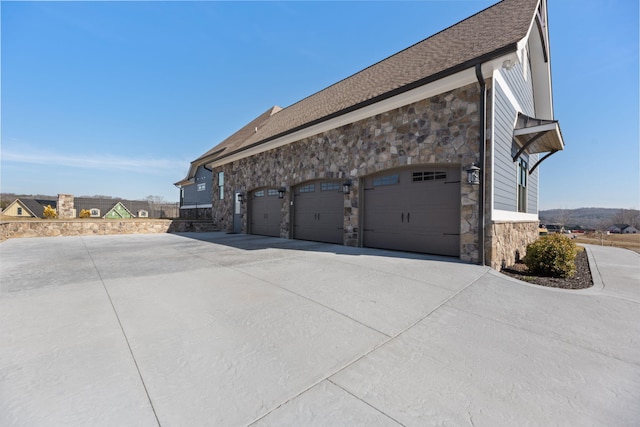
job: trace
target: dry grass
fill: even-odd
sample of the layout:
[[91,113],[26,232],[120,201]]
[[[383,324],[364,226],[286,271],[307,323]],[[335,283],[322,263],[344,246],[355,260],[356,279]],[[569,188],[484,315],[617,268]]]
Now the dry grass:
[[640,253],[640,234],[616,234],[606,235],[598,233],[591,233],[587,234],[576,234],[575,242],[579,243],[606,246],[610,246],[629,249]]

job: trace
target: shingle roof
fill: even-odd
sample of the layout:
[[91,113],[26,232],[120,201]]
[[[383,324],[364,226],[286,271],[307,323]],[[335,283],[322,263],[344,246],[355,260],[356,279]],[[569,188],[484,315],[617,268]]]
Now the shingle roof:
[[57,200],[32,199],[24,199],[19,199],[22,204],[37,217],[40,218],[44,218],[44,210],[47,205],[51,205],[52,208],[56,208]]
[[504,0],[418,43],[276,113],[269,114],[256,133],[252,122],[198,158],[212,160],[276,138],[425,84],[487,60],[516,50],[517,43],[526,37],[534,17],[539,0]]

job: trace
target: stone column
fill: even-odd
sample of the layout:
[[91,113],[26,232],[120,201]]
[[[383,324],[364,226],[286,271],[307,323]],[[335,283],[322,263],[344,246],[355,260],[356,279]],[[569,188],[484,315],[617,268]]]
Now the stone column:
[[58,218],[63,219],[71,219],[76,217],[75,213],[74,204],[74,196],[70,194],[58,194],[57,204],[57,208]]

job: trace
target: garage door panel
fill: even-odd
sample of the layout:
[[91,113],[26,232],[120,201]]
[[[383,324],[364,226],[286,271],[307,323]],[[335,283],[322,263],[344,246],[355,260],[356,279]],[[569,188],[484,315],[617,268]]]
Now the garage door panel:
[[294,239],[308,240],[342,244],[343,240],[344,196],[339,190],[341,186],[337,183],[320,181],[299,186],[294,189]]
[[252,192],[251,203],[251,234],[262,235],[276,237],[280,237],[281,209],[282,202],[278,197],[276,190],[272,189],[270,190],[260,190]]
[[460,171],[456,168],[418,168],[392,171],[365,179],[365,186],[370,190],[364,192],[364,217],[363,242],[366,246],[455,256],[459,256],[460,198]]

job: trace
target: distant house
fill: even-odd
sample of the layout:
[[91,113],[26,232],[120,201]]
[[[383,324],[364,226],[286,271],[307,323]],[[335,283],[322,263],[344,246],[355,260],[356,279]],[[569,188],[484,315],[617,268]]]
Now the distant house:
[[124,206],[122,202],[117,202],[102,218],[109,219],[125,219],[134,218],[135,216],[128,210],[126,206]]
[[637,228],[627,224],[616,224],[608,228],[609,233],[616,234],[635,234],[639,233]]
[[[32,199],[24,198],[15,200],[2,212],[3,216],[19,218],[44,218],[43,213],[45,208],[48,204],[53,208],[58,210],[59,218],[64,219],[78,218],[83,210],[89,211],[91,218],[108,218],[112,219],[131,218],[174,218],[178,216],[176,203],[151,203],[146,200],[127,200],[116,198],[102,198],[82,197],[74,198],[73,194],[60,195],[58,199]],[[66,216],[59,208],[64,205]]]
[[57,200],[39,199],[32,199],[25,198],[14,200],[2,213],[4,216],[22,218],[44,218],[43,211],[49,205],[55,209],[57,204]]

